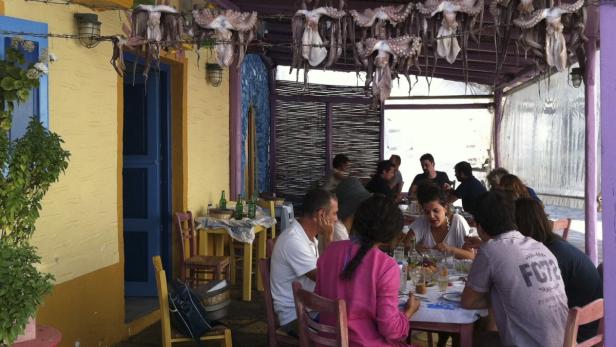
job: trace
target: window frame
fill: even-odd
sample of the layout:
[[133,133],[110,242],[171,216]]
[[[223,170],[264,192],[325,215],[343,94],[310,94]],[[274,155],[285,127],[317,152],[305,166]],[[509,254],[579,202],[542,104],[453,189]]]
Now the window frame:
[[[3,59],[5,55],[5,49],[4,42],[5,38],[11,36],[2,33],[3,31],[10,32],[17,32],[41,34],[48,35],[48,23],[37,22],[8,16],[0,16],[0,45],[0,59]],[[43,74],[39,80],[38,95],[38,112],[39,120],[45,128],[49,128],[48,74]],[[39,54],[44,49],[48,49],[48,38],[36,37],[28,35],[21,35],[24,39],[33,41],[38,44]]]

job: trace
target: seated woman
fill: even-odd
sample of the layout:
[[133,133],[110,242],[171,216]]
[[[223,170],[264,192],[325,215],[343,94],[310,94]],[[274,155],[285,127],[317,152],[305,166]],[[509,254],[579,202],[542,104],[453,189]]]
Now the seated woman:
[[[382,196],[372,196],[365,201],[358,207],[352,228],[353,240],[333,242],[319,258],[317,262],[317,279],[315,293],[329,299],[345,299],[347,308],[349,346],[406,346],[405,340],[409,333],[409,320],[419,307],[419,302],[411,293],[403,311],[398,308],[398,294],[400,287],[400,273],[398,265],[393,258],[379,250],[378,245],[388,244],[399,238],[403,225],[402,213],[393,201]],[[319,320],[326,324],[334,324],[334,318],[322,313]]]
[[[602,282],[597,269],[586,255],[552,231],[552,224],[547,218],[543,206],[531,198],[517,199],[515,206],[515,217],[520,233],[544,244],[553,254],[558,262],[568,300],[568,307],[581,307],[603,296],[602,291]],[[596,333],[597,325],[592,323],[580,326],[578,333],[578,341],[583,341]]]
[[387,160],[385,160],[378,162],[377,169],[375,174],[366,186],[367,190],[372,193],[385,195],[387,197],[391,199],[396,199],[396,194],[391,188],[389,184],[390,180],[394,177],[395,173],[395,167],[391,161]]
[[425,215],[420,217],[411,224],[410,228],[415,234],[417,245],[419,251],[436,248],[442,252],[452,254],[459,259],[474,259],[474,252],[471,250],[463,249],[464,239],[470,228],[465,218],[458,214],[450,215],[448,211],[448,204],[447,196],[444,191],[435,185],[430,183],[426,183],[419,186],[417,190],[417,197]]
[[512,174],[506,174],[501,177],[500,182],[500,187],[503,189],[512,193],[514,199],[525,198],[531,198],[541,203],[541,201],[534,190],[523,183],[520,178]]

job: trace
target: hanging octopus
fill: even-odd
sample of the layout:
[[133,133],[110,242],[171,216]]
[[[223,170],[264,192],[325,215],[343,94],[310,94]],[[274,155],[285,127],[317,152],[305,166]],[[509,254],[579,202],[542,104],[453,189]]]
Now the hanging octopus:
[[404,22],[411,14],[414,7],[414,3],[409,3],[408,5],[390,6],[383,6],[373,9],[368,8],[361,13],[355,10],[351,10],[349,11],[356,25],[362,28],[372,28],[372,36],[377,38],[384,39],[391,37],[391,33],[386,33],[386,27],[389,23],[392,27],[396,27],[399,24]]
[[[257,12],[241,12],[230,10],[194,9],[192,12],[195,23],[201,28],[214,31],[214,38],[216,39],[215,48],[218,65],[225,67],[231,66],[236,59],[236,66],[240,66],[244,59],[248,45],[254,38],[257,21]],[[237,57],[236,55],[235,46],[237,46]]]
[[425,16],[432,17],[439,13],[443,12],[443,19],[438,30],[437,39],[437,52],[438,56],[445,58],[450,64],[454,63],[461,49],[460,45],[456,36],[458,30],[459,24],[456,17],[458,12],[466,14],[472,17],[469,26],[471,30],[474,25],[475,17],[483,12],[483,0],[456,0],[452,1],[446,0],[427,0],[425,4],[417,3],[418,11]]
[[[371,86],[374,103],[383,102],[390,96],[392,85],[392,76],[403,70],[407,74],[409,64],[414,64],[421,50],[422,44],[420,38],[412,35],[405,35],[401,37],[384,40],[380,40],[373,38],[366,39],[365,44],[359,41],[356,45],[362,62],[367,69],[367,74],[365,87],[368,91]],[[377,53],[371,61],[374,52]]]
[[[302,9],[297,11],[292,20],[293,50],[293,62],[291,68],[299,68],[304,67],[306,61],[312,67],[320,65],[327,57],[326,67],[332,66],[342,54],[343,49],[346,39],[346,34],[343,35],[343,27],[341,20],[346,14],[346,12],[332,7],[320,7],[312,10]],[[329,27],[329,43],[325,44],[321,36],[321,27]]]
[[123,54],[125,50],[132,50],[142,54],[146,57],[145,67],[143,73],[146,81],[152,61],[159,61],[161,49],[182,51],[181,38],[183,31],[183,27],[180,13],[174,8],[165,4],[160,4],[156,5],[138,5],[127,18],[128,23],[123,23],[123,30],[126,35],[116,35],[111,38],[113,45],[113,52],[111,60],[111,64],[119,75],[123,76],[125,69],[125,65],[123,59]]
[[567,65],[567,57],[568,57],[565,37],[563,34],[564,25],[562,24],[561,17],[566,14],[578,12],[584,4],[584,0],[579,0],[571,4],[563,4],[549,8],[538,10],[534,12],[529,17],[521,17],[513,20],[514,24],[524,30],[530,30],[545,19],[546,20],[545,53],[545,58],[548,66],[555,67],[557,71],[561,71],[565,69]]

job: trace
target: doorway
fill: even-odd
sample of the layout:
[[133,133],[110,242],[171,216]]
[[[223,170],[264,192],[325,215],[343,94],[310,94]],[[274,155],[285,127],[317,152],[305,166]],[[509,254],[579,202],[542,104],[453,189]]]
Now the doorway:
[[124,270],[127,322],[157,308],[157,291],[154,271],[151,260],[153,256],[158,255],[162,257],[165,268],[169,268],[171,248],[171,156],[170,145],[171,141],[170,122],[171,107],[170,96],[170,65],[160,62],[160,68],[150,68],[146,79],[143,74],[144,65],[133,56],[127,55],[125,59],[129,68],[123,82],[124,117],[123,124],[123,166],[122,170],[124,243]]

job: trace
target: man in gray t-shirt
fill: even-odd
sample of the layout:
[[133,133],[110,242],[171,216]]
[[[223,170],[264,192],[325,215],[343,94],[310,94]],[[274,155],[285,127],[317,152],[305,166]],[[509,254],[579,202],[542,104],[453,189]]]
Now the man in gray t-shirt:
[[478,224],[478,231],[483,242],[473,263],[462,299],[462,306],[468,308],[486,308],[490,305],[493,310],[502,345],[524,347],[559,347],[563,345],[565,327],[568,313],[567,300],[559,267],[557,261],[551,252],[542,244],[515,231],[510,200],[499,192],[488,192],[479,197],[475,218]]

